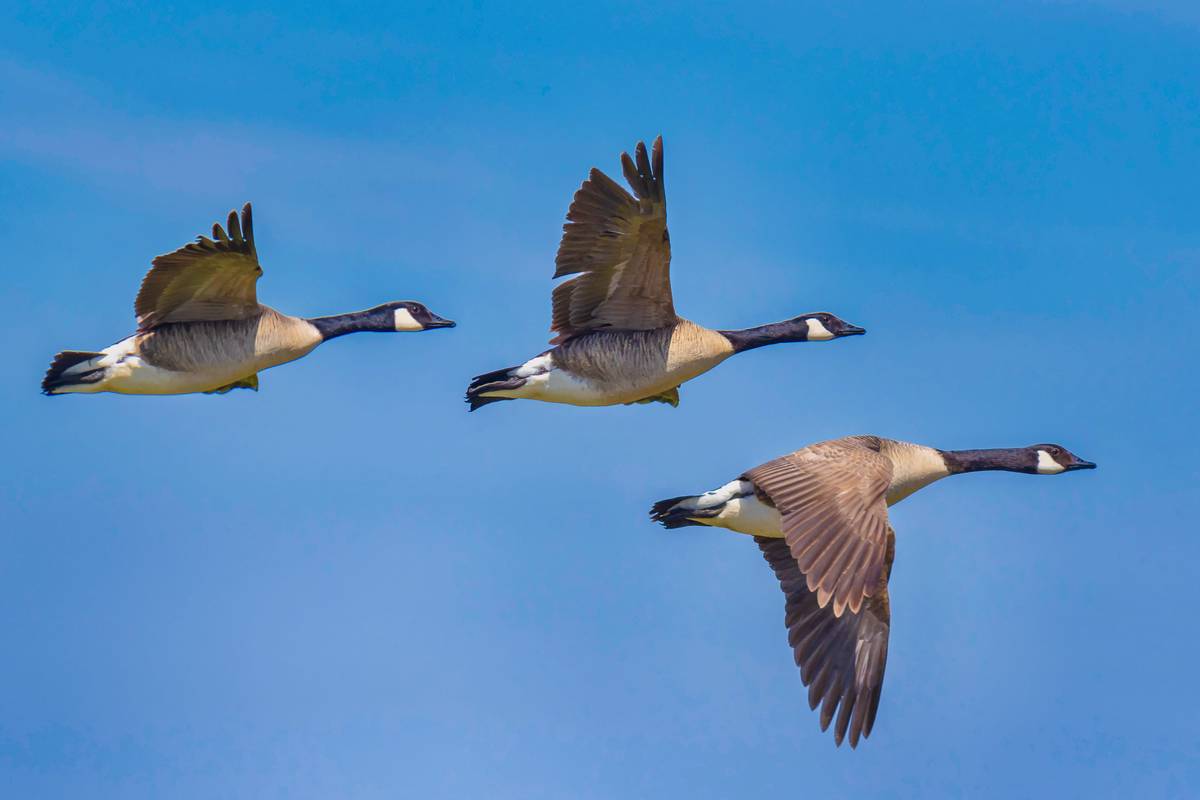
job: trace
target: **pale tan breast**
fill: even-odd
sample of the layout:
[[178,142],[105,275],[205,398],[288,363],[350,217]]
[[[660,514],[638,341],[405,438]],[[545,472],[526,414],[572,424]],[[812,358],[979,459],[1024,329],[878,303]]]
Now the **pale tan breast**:
[[254,354],[260,370],[304,356],[322,342],[322,338],[315,326],[300,318],[282,314],[268,307],[263,306],[263,312],[254,331]]
[[889,506],[899,502],[920,489],[950,474],[941,453],[935,448],[887,439],[881,439],[880,452],[892,461],[893,473],[886,497],[886,501]]
[[692,372],[692,377],[714,367],[733,354],[734,350],[730,342],[721,334],[681,318],[675,327],[670,338],[666,367],[668,373]]

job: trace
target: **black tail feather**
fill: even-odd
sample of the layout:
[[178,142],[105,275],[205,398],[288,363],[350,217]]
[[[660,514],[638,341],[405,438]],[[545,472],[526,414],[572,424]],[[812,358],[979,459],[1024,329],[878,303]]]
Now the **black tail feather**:
[[54,394],[53,389],[68,385],[74,385],[92,383],[100,380],[103,376],[103,370],[95,370],[64,376],[65,371],[79,364],[104,355],[100,352],[78,351],[62,351],[55,356],[44,377],[41,384],[42,392],[47,395]]
[[469,406],[469,411],[474,411],[482,407],[491,403],[504,401],[514,399],[503,397],[487,397],[473,396],[468,394],[465,399]]
[[510,367],[483,374],[473,378],[467,390],[465,399],[469,406],[469,412],[491,403],[514,399],[503,397],[487,397],[481,396],[484,391],[510,390],[518,388],[525,383],[525,378],[513,377],[509,374],[518,367]]
[[720,509],[690,510],[675,507],[682,501],[694,498],[696,496],[689,495],[670,498],[659,501],[652,506],[650,513],[651,520],[662,524],[665,528],[670,529],[703,524],[693,519],[716,516]]
[[468,388],[468,393],[477,390],[482,386],[489,383],[505,381],[510,377],[510,373],[517,367],[510,367],[475,376],[472,380]]

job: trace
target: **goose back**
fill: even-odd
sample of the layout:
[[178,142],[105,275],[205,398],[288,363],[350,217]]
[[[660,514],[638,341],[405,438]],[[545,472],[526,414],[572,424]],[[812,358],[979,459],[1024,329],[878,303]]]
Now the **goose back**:
[[260,313],[243,319],[203,321],[164,324],[138,337],[138,353],[145,362],[160,369],[195,374],[201,383],[215,383],[219,386],[246,375],[302,357],[323,341],[315,327],[304,320],[282,314],[266,306],[260,306]]
[[680,318],[674,326],[644,331],[602,330],[569,339],[550,352],[554,364],[578,379],[604,390],[608,403],[633,402],[654,394],[666,391],[714,367],[733,354],[732,346],[725,337],[716,332]]

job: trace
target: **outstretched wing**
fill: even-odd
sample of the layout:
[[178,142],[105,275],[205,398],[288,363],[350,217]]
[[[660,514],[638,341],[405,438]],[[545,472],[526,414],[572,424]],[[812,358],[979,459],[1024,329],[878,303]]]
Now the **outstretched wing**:
[[864,600],[877,587],[882,571],[887,540],[888,522],[885,497],[892,473],[891,461],[879,453],[879,439],[868,436],[855,436],[814,444],[755,468],[743,475],[769,497],[781,514],[784,538],[822,609],[832,599],[834,616],[841,616],[846,607],[857,614]]
[[859,611],[837,616],[819,604],[785,541],[775,538],[755,537],[765,559],[775,572],[786,598],[785,624],[803,684],[809,687],[808,705],[815,710],[819,703],[821,730],[827,730],[836,713],[835,742],[840,745],[848,731],[851,747],[856,747],[860,738],[870,736],[878,708],[886,664],[890,625],[890,606],[887,587],[894,555],[894,535],[889,526],[884,566],[879,583]]
[[670,247],[666,221],[662,136],[654,140],[652,161],[641,141],[636,148],[636,162],[625,152],[621,158],[624,175],[635,196],[594,167],[572,200],[557,255],[555,278],[576,273],[582,274],[556,287],[553,294],[552,330],[558,334],[551,342],[555,344],[579,333],[605,328],[644,330],[667,326],[676,322],[669,277]]
[[257,313],[256,283],[262,271],[257,259],[253,236],[251,205],[247,202],[242,210],[240,222],[236,212],[229,212],[228,233],[218,224],[213,225],[212,239],[203,236],[173,252],[156,257],[142,282],[135,304],[139,330],[145,331],[165,323],[195,321],[241,319]]

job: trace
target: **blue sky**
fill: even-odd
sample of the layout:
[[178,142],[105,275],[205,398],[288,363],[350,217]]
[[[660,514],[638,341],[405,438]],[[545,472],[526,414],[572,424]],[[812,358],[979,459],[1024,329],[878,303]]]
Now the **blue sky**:
[[[1185,796],[1200,778],[1195,626],[1197,311],[1200,294],[1200,15],[1185,4],[1045,3],[723,7],[686,5],[370,4],[240,4],[32,3],[4,11],[0,46],[0,232],[7,267],[0,329],[10,354],[0,392],[5,458],[0,573],[0,786],[21,798],[627,797],[854,796]],[[894,509],[893,633],[882,705],[873,737],[853,752],[819,731],[784,640],[782,596],[752,542],[718,530],[661,531],[644,518],[652,500],[714,487],[749,467],[814,440],[867,432],[955,449],[1059,441],[1102,468],[1052,479],[998,473],[946,481]],[[460,395],[471,375],[520,362],[546,342],[553,257],[568,199],[592,164],[614,172],[620,150],[664,133],[677,308],[701,324],[734,328],[824,309],[869,328],[866,338],[753,351],[682,387],[682,405],[597,410],[510,402],[467,415]],[[132,330],[132,298],[151,256],[178,246],[247,199],[254,201],[264,303],[311,316],[413,298],[460,322],[452,333],[349,337],[261,377],[261,392],[172,398],[40,397],[37,382],[55,350],[104,346]]]

